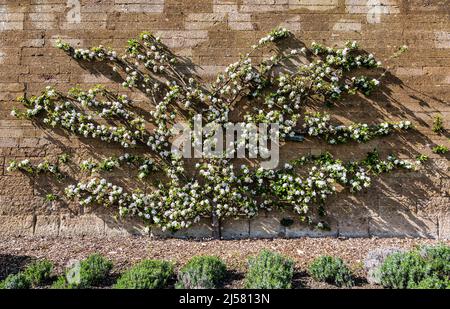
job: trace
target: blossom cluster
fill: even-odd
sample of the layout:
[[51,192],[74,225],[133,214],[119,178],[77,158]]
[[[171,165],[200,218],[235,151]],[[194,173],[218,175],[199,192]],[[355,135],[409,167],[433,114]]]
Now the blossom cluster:
[[92,205],[96,204],[105,205],[114,205],[118,207],[120,215],[124,216],[129,215],[136,215],[142,218],[148,222],[159,226],[164,230],[168,229],[175,230],[188,227],[200,220],[202,215],[208,215],[211,209],[207,200],[200,200],[201,187],[197,182],[189,183],[184,186],[175,186],[165,190],[162,185],[156,190],[150,194],[145,194],[137,192],[133,193],[126,193],[122,187],[113,184],[104,179],[93,178],[87,182],[81,182],[75,185],[69,185],[65,190],[66,196],[71,199],[78,198],[80,205]]
[[412,125],[410,121],[386,122],[374,125],[370,125],[361,123],[355,123],[349,126],[339,125],[337,126],[330,124],[330,115],[317,112],[305,115],[303,126],[309,136],[315,136],[324,138],[329,144],[333,144],[344,143],[350,140],[361,142],[366,142],[376,137],[388,135],[395,130],[407,130],[412,128]]
[[114,169],[119,167],[124,164],[129,165],[133,165],[137,166],[138,170],[138,178],[143,179],[150,175],[151,172],[159,170],[157,163],[153,159],[141,156],[126,153],[118,157],[111,157],[104,159],[100,161],[95,161],[91,159],[83,160],[80,164],[80,169],[92,172],[105,171],[111,171]]
[[[308,97],[320,96],[328,103],[342,99],[344,94],[355,95],[358,91],[368,96],[380,83],[378,79],[361,76],[348,77],[344,74],[360,68],[375,68],[380,65],[371,54],[358,54],[358,45],[349,41],[344,49],[336,49],[323,46],[313,42],[311,49],[312,53],[320,57],[308,63],[300,64],[296,72],[292,73],[281,71],[274,79],[269,81],[260,74],[258,78],[266,84],[276,84],[276,91],[267,92],[262,105],[258,106],[244,116],[247,121],[271,123],[275,122],[279,124],[283,137],[293,134],[293,130],[300,116],[301,110]],[[266,64],[259,72],[271,72]],[[292,50],[291,56],[300,53],[296,50]],[[301,53],[306,54],[306,50],[300,50]],[[233,65],[237,66],[239,62]]]
[[64,42],[59,39],[56,42],[56,47],[62,49],[76,59],[91,60],[103,60],[107,58],[113,60],[117,58],[117,54],[114,50],[104,48],[102,45],[88,49],[82,49],[80,48],[76,49],[72,47],[66,42]]
[[[79,102],[81,106],[86,108],[95,109],[98,116],[102,118],[111,118],[115,117],[124,121],[132,127],[141,132],[145,130],[144,123],[144,119],[139,115],[131,111],[130,112],[131,103],[126,95],[119,95],[107,90],[101,86],[97,86],[85,92],[79,88],[73,88],[69,90],[69,94],[74,97],[72,98]],[[98,96],[102,96],[108,99],[105,100],[99,99]],[[139,135],[139,132],[135,132],[136,135]]]
[[48,161],[41,162],[36,165],[31,163],[29,159],[23,159],[25,160],[18,161],[14,160],[10,161],[6,171],[12,172],[13,171],[21,171],[27,173],[31,175],[35,175],[47,173],[53,174],[58,179],[64,178],[63,174],[59,169],[58,165],[49,163]]
[[[128,193],[122,188],[102,179],[93,178],[90,181],[68,186],[65,191],[68,198],[78,198],[81,205],[98,204],[118,206],[122,215],[134,214],[163,229],[175,230],[188,227],[197,222],[203,217],[214,213],[218,218],[242,216],[253,217],[260,209],[270,210],[277,208],[285,209],[287,207],[294,209],[300,216],[306,218],[310,215],[312,206],[325,201],[328,196],[336,192],[336,184],[340,184],[349,188],[351,192],[359,191],[370,186],[371,182],[370,176],[390,171],[396,168],[412,169],[414,166],[411,162],[390,156],[385,160],[380,159],[377,152],[370,152],[365,160],[345,163],[335,159],[328,153],[317,156],[303,157],[277,171],[259,169],[252,171],[246,166],[236,167],[225,160],[215,161],[216,164],[206,163],[196,165],[199,175],[206,182],[202,184],[196,180],[181,186],[168,186],[160,185],[158,189],[148,194],[136,193]],[[296,175],[295,168],[306,164],[312,165],[305,176]]]
[[91,115],[87,114],[82,111],[70,100],[64,100],[63,96],[48,86],[41,96],[28,98],[20,98],[24,105],[28,108],[24,111],[13,110],[11,114],[17,117],[33,118],[45,114],[42,122],[53,127],[60,127],[85,137],[98,138],[103,141],[108,142],[115,142],[119,143],[126,148],[131,147],[136,145],[138,140],[142,133],[140,130],[133,131],[122,125],[114,126],[96,123]]

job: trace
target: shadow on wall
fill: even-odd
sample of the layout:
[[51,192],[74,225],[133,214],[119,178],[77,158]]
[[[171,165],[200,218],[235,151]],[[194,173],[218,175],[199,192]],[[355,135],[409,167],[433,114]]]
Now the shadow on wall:
[[[312,100],[305,105],[305,110],[321,110],[336,116],[335,123],[363,122],[374,123],[389,120],[409,119],[418,129],[373,140],[364,144],[349,144],[334,146],[307,138],[303,143],[288,142],[280,150],[281,159],[285,161],[310,153],[315,154],[321,151],[328,151],[341,160],[357,160],[363,158],[367,152],[377,148],[382,156],[397,152],[402,158],[414,158],[420,154],[430,155],[431,159],[418,172],[395,172],[372,179],[373,185],[363,192],[351,195],[347,192],[341,192],[327,200],[325,208],[330,231],[313,230],[306,225],[298,223],[294,215],[287,213],[263,214],[252,220],[227,221],[222,223],[221,234],[225,238],[260,237],[338,236],[349,237],[385,236],[439,237],[450,237],[449,230],[443,230],[444,222],[448,221],[449,196],[443,181],[448,181],[448,155],[438,156],[431,153],[430,148],[436,144],[435,140],[449,139],[446,131],[440,136],[429,137],[431,121],[417,116],[417,108],[438,111],[449,104],[445,101],[413,89],[388,71],[383,78],[382,86],[370,97],[352,96],[331,107],[324,107],[323,103]],[[108,235],[151,234],[155,236],[194,237],[210,237],[213,233],[207,218],[198,226],[175,234],[163,233],[156,229],[147,229],[139,222],[122,222],[114,218],[111,210],[100,207],[89,209],[71,203],[53,202],[50,206],[37,213],[37,216],[54,214],[56,209],[61,215],[57,224],[60,236],[64,223],[70,225],[69,221],[78,222],[72,217],[82,214],[90,217],[84,223],[87,227],[78,231],[82,234],[95,232]],[[73,155],[72,162],[77,162],[90,157],[95,159],[123,154],[122,149],[109,144],[93,144],[89,139],[75,139],[62,130],[45,131],[50,144],[46,145],[47,153],[69,152]],[[123,187],[140,189],[144,192],[150,192],[157,182],[157,177],[145,182],[136,180],[134,173],[126,169],[119,168],[102,176]],[[34,180],[34,189],[40,196],[53,192],[63,194],[63,188],[74,181],[69,177],[60,183],[40,176]],[[112,66],[102,63],[78,63],[95,75],[101,75],[117,83],[124,82],[120,76],[112,73]],[[196,76],[197,67],[189,59],[181,58],[180,65],[187,75]],[[304,47],[304,43],[292,38],[278,47],[282,50]],[[150,120],[147,107],[139,103],[135,111]],[[62,170],[69,175],[75,172],[76,163],[71,163]],[[296,63],[287,63],[283,69],[289,71],[295,68]],[[377,78],[383,71],[363,72]],[[131,97],[145,98],[145,91],[141,94],[134,92]],[[293,219],[293,223],[287,225],[284,219]],[[135,153],[143,153],[143,149],[138,148]]]

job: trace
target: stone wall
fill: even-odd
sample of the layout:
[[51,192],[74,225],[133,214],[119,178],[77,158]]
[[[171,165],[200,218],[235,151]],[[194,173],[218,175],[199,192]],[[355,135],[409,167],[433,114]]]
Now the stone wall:
[[[31,178],[19,173],[11,173],[5,170],[10,159],[30,158],[34,161],[54,158],[62,152],[71,153],[73,165],[93,155],[97,156],[118,154],[121,150],[110,145],[90,142],[58,131],[51,131],[24,120],[17,120],[10,115],[11,108],[20,106],[15,100],[16,96],[38,94],[48,84],[63,90],[77,84],[86,87],[101,83],[120,90],[108,71],[88,70],[54,47],[55,40],[59,37],[82,48],[100,44],[121,49],[128,40],[146,29],[160,36],[167,45],[196,64],[198,74],[208,80],[243,53],[265,33],[277,26],[285,26],[295,34],[297,39],[306,44],[316,41],[332,45],[351,40],[359,41],[362,47],[381,60],[388,58],[400,45],[408,44],[410,51],[392,64],[384,86],[368,99],[358,97],[331,112],[345,119],[364,122],[374,122],[381,119],[409,119],[416,125],[416,131],[357,145],[330,147],[323,143],[306,142],[286,146],[282,154],[284,160],[303,154],[328,150],[342,159],[360,158],[366,152],[376,147],[383,153],[398,152],[405,158],[413,158],[419,153],[430,155],[430,161],[417,172],[396,172],[374,180],[374,186],[357,195],[339,194],[326,202],[330,231],[313,230],[295,220],[291,226],[282,226],[282,218],[296,218],[290,213],[269,213],[252,220],[237,220],[222,222],[220,229],[222,237],[282,237],[323,236],[363,237],[374,236],[406,236],[448,239],[450,235],[450,189],[449,156],[432,154],[431,147],[438,144],[450,146],[448,135],[434,133],[431,129],[434,115],[443,115],[445,128],[450,128],[450,8],[447,0],[193,0],[185,1],[163,0],[20,0],[0,0],[0,167],[0,232],[4,235],[66,236],[85,235],[122,235],[139,234],[176,237],[195,236],[209,237],[215,234],[207,218],[198,226],[172,235],[144,227],[138,222],[120,222],[108,211],[101,208],[85,209],[76,204],[45,201],[44,196],[52,191],[61,192],[63,186],[44,177]],[[107,177],[125,185],[130,174],[125,171],[117,171]],[[144,98],[134,91],[131,95],[137,103]]]

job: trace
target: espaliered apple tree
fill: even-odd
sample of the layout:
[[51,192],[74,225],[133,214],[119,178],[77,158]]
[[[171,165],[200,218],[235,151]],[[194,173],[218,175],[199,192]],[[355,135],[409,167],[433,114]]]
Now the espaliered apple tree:
[[[254,216],[262,210],[283,209],[297,213],[299,219],[322,228],[325,222],[315,220],[314,213],[321,212],[328,197],[335,193],[338,184],[356,193],[371,185],[371,177],[400,168],[411,169],[414,165],[393,155],[381,159],[375,150],[359,161],[343,162],[329,154],[303,156],[274,169],[263,169],[257,164],[237,164],[235,159],[223,157],[204,158],[195,163],[195,172],[189,172],[186,166],[192,162],[171,151],[173,136],[171,126],[182,118],[191,125],[195,115],[200,114],[205,122],[219,128],[225,127],[230,121],[230,115],[238,106],[247,106],[241,120],[245,122],[278,124],[281,142],[294,143],[303,140],[295,135],[299,127],[307,138],[321,139],[330,144],[361,143],[412,128],[410,121],[395,122],[338,124],[325,112],[310,113],[305,110],[310,101],[319,101],[329,105],[358,93],[368,96],[378,87],[380,80],[356,74],[361,69],[379,70],[380,64],[373,55],[362,52],[356,42],[349,42],[342,48],[333,48],[314,43],[308,49],[273,48],[292,35],[286,29],[278,28],[264,37],[236,62],[230,65],[212,83],[206,84],[188,72],[177,57],[156,37],[150,33],[142,33],[138,39],[129,40],[126,52],[122,55],[111,49],[100,46],[88,49],[77,49],[59,40],[56,46],[78,61],[89,63],[101,62],[109,66],[123,81],[123,87],[143,92],[148,100],[149,116],[145,118],[136,111],[133,101],[126,96],[99,86],[89,89],[72,88],[67,94],[48,86],[40,95],[20,99],[26,109],[14,109],[11,115],[41,123],[51,128],[58,128],[87,139],[116,144],[124,150],[122,155],[101,160],[87,159],[79,164],[80,171],[94,172],[98,176],[66,186],[64,199],[76,199],[82,206],[97,205],[113,207],[123,216],[137,216],[149,224],[173,231],[190,227],[204,217],[213,217],[219,221],[228,217]],[[107,180],[107,173],[120,166],[134,169],[137,176],[142,182],[162,179],[146,194],[138,188],[127,190]],[[9,169],[31,174],[45,173],[60,178],[64,177],[58,166],[68,160],[46,161],[36,165],[27,160],[10,162]],[[258,63],[254,63],[255,53],[267,55]],[[287,69],[286,63],[297,63],[295,69]],[[244,130],[242,139],[248,140],[251,133]]]

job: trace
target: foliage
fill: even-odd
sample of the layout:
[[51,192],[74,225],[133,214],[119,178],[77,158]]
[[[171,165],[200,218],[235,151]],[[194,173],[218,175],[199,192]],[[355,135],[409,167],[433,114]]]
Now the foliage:
[[227,272],[226,266],[220,258],[213,256],[196,256],[191,259],[188,262],[178,273],[178,281],[176,285],[177,288],[190,289],[207,289],[218,288],[222,284]]
[[93,254],[78,263],[76,263],[70,268],[66,272],[65,280],[68,287],[87,288],[101,284],[105,280],[109,274],[113,266],[112,262],[106,259],[102,256],[98,254]]
[[448,147],[447,147],[443,145],[438,145],[432,148],[433,153],[440,154],[445,154],[449,151]]
[[69,162],[70,156],[70,155],[66,153],[63,153],[58,156],[58,160],[59,162],[64,164]]
[[450,246],[443,244],[432,246],[425,246],[421,248],[419,252],[426,262],[429,269],[432,273],[441,278],[450,278]]
[[423,163],[429,160],[429,157],[427,155],[421,154],[417,156],[416,159],[418,162],[419,163]]
[[106,259],[102,256],[98,254],[93,254],[84,260],[80,262],[80,286],[94,286],[100,284],[108,275],[113,266],[112,262]]
[[51,289],[77,289],[78,287],[79,286],[73,283],[68,283],[66,276],[67,275],[60,275],[62,276],[58,276],[51,286]]
[[395,253],[387,257],[381,268],[381,283],[384,287],[391,288],[402,289],[414,287],[415,284],[426,278],[429,274],[426,263],[422,257],[416,251],[409,251],[411,252]]
[[441,277],[435,275],[431,275],[422,280],[417,284],[413,284],[410,288],[419,289],[450,289],[450,279],[448,278],[439,278]]
[[155,260],[145,260],[134,266],[121,275],[114,287],[118,289],[158,289],[166,287],[169,280],[174,274],[173,266],[170,262]]
[[53,269],[53,263],[48,260],[41,260],[32,263],[25,268],[24,273],[31,285],[35,286],[39,286],[44,285],[50,281],[51,276]]
[[395,253],[387,257],[381,267],[381,283],[384,287],[401,289],[408,288],[448,288],[450,275],[450,246],[444,244],[440,244],[435,246],[426,246],[406,252]]
[[287,289],[291,288],[294,270],[294,263],[292,260],[288,259],[281,255],[264,249],[260,254],[248,260],[249,268],[245,280],[245,287],[255,289]]
[[31,263],[27,266],[24,271],[19,273],[10,275],[0,283],[0,289],[28,289],[32,287],[42,286],[50,282],[52,270],[53,270],[53,263],[47,260],[42,260]]
[[436,115],[434,118],[432,130],[436,133],[443,133],[445,129],[444,130],[443,120],[441,115]]
[[20,272],[19,273],[10,275],[7,278],[0,282],[0,289],[28,289],[31,287],[31,283],[27,276],[24,273]]
[[352,274],[349,268],[345,264],[342,259],[336,257],[328,256],[320,256],[313,261],[308,270],[310,275],[317,281],[325,282],[337,285],[338,286],[349,287],[353,286]]
[[52,202],[58,200],[58,196],[52,193],[50,193],[45,196],[45,201],[48,202]]

